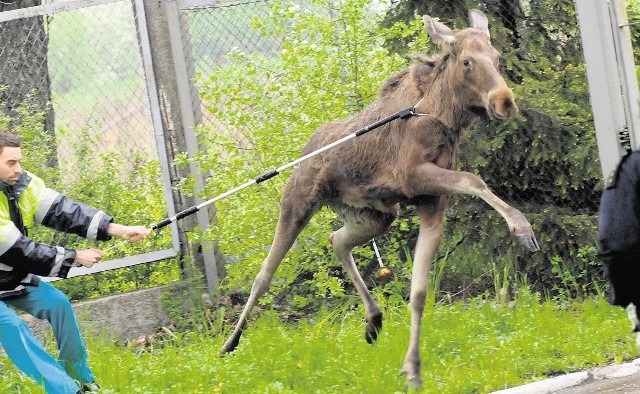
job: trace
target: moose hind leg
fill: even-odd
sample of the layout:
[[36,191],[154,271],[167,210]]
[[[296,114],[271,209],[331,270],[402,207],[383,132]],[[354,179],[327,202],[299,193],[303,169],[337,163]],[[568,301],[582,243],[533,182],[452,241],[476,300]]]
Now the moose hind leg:
[[395,214],[382,212],[366,208],[359,209],[348,207],[336,210],[344,221],[344,226],[331,234],[330,239],[333,249],[355,287],[364,305],[367,324],[365,332],[365,338],[368,343],[373,343],[377,338],[379,332],[382,328],[382,312],[378,304],[370,293],[359,272],[352,255],[352,248],[361,245],[386,232],[396,216]]
[[237,323],[232,333],[223,346],[220,353],[223,354],[231,352],[238,346],[241,335],[247,324],[249,314],[261,296],[265,294],[269,287],[274,274],[288,250],[290,249],[296,238],[302,230],[308,223],[310,219],[317,210],[317,206],[311,204],[294,206],[289,204],[285,198],[283,201],[279,220],[277,225],[274,239],[268,254],[264,260],[258,273],[252,285],[250,295],[245,305]]

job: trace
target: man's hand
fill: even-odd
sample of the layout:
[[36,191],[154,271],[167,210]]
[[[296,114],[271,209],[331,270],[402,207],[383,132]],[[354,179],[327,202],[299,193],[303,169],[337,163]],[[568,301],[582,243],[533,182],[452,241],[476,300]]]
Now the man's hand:
[[107,233],[109,236],[122,238],[131,242],[134,242],[142,239],[148,236],[151,232],[151,230],[142,226],[128,226],[122,225],[115,223],[110,223],[107,228]]
[[103,254],[101,250],[97,249],[86,249],[84,250],[80,250],[76,251],[76,257],[75,262],[80,264],[85,267],[90,268],[96,263],[102,260]]

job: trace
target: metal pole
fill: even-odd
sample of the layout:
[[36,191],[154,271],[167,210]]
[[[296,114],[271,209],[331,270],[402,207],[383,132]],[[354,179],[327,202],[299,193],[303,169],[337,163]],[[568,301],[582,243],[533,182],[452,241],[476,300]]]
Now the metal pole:
[[[191,154],[199,149],[192,128],[199,122],[199,104],[195,106],[191,79],[195,75],[188,59],[190,50],[188,38],[182,39],[186,34],[181,16],[181,12],[175,1],[165,0],[142,0],[149,34],[151,62],[156,79],[158,101],[165,138],[166,155],[168,159],[170,180],[175,187],[181,179],[187,176],[187,171],[172,163],[177,152],[187,152]],[[188,261],[194,264],[181,264],[181,268],[186,276],[197,278],[204,276],[209,293],[218,293],[218,280],[217,263],[214,248],[207,246],[208,240],[197,246],[189,240],[187,233],[197,226],[202,229],[206,228],[216,216],[204,209],[191,220],[185,221],[176,227],[181,257],[187,257],[187,260],[181,259],[181,263]],[[192,198],[179,191],[178,187],[169,189],[176,208],[166,214],[171,215],[201,201],[197,196]],[[203,190],[204,181],[196,163],[191,163],[189,169],[196,182],[196,191]],[[194,270],[200,272],[194,276]]]
[[175,215],[159,222],[152,227],[153,231],[168,225],[175,221],[195,213],[201,209],[211,204],[252,185],[261,183],[278,175],[283,171],[339,145],[364,134],[376,128],[399,118],[405,119],[416,114],[414,105],[382,119],[319,149],[303,156],[276,169],[263,174],[241,185],[227,191],[213,198],[179,212]]
[[611,13],[613,37],[614,37],[623,98],[624,110],[631,146],[634,150],[640,148],[640,96],[632,45],[632,38],[625,6],[626,0],[612,0],[610,8]]
[[615,170],[620,159],[626,152],[629,147],[636,149],[640,140],[638,125],[638,90],[627,24],[623,6],[619,0],[612,0],[618,4],[600,0],[575,0],[575,4],[584,54],[592,109],[602,172],[605,179]]
[[[153,60],[151,52],[151,46],[144,5],[144,0],[135,0],[134,5],[134,11],[137,21],[136,25],[141,52],[144,73],[149,101],[149,105],[158,153],[165,190],[165,200],[167,203],[167,209],[170,215],[175,214],[175,205],[171,188],[171,177],[169,169],[169,161],[167,154],[166,138],[162,121],[161,106],[159,102],[159,94],[153,67]],[[178,235],[178,229],[174,227],[172,230],[172,242],[173,248],[177,253],[180,249],[180,241]]]

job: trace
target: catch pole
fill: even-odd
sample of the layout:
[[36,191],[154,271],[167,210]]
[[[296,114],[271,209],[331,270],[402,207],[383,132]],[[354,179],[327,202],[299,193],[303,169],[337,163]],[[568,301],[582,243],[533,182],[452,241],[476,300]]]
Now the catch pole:
[[378,121],[321,148],[273,170],[265,173],[248,182],[227,191],[199,204],[186,209],[177,213],[173,216],[165,219],[152,226],[151,230],[157,230],[170,224],[173,222],[195,213],[201,209],[252,185],[261,183],[278,175],[283,171],[339,145],[364,134],[396,119],[405,119],[418,114],[414,113],[417,104],[388,116]]

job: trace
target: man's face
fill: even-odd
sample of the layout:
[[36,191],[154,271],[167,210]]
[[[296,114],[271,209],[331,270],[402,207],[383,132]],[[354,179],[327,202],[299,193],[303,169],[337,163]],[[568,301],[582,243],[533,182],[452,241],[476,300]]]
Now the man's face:
[[0,181],[4,182],[9,185],[14,185],[19,178],[22,172],[20,162],[22,158],[20,147],[7,147],[9,146],[3,148],[0,154]]

